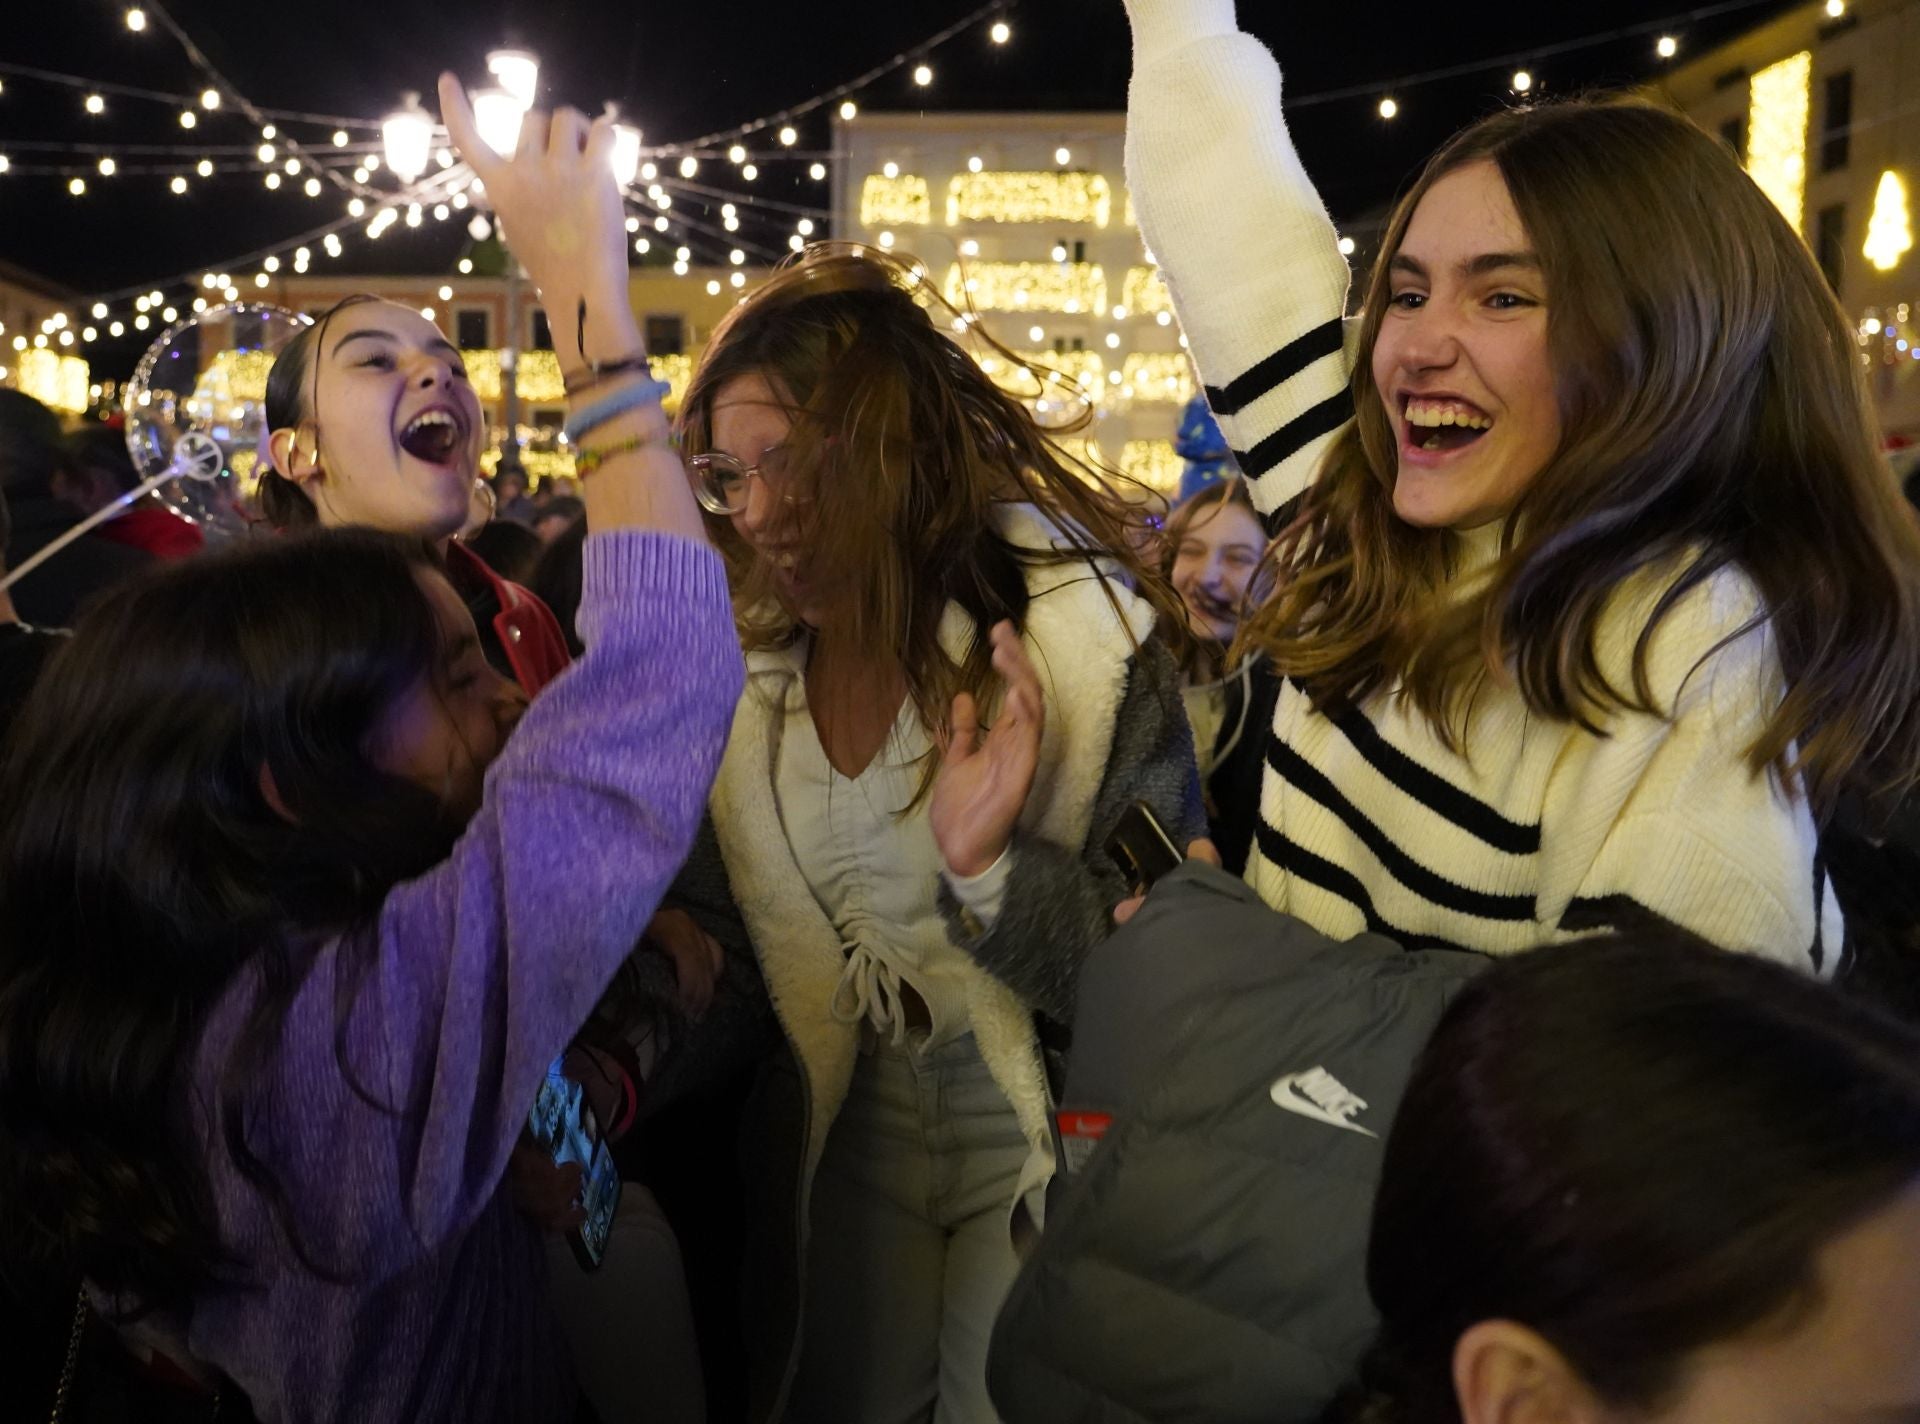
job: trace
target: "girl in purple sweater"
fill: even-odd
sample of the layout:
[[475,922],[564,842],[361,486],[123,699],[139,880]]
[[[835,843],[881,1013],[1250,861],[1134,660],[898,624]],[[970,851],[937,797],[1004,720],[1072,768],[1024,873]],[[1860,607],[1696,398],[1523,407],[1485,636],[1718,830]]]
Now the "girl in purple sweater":
[[510,164],[475,143],[463,94],[443,84],[449,121],[552,311],[586,310],[585,343],[561,354],[597,421],[580,439],[591,522],[580,624],[588,654],[529,708],[484,661],[470,616],[430,553],[373,533],[342,531],[273,542],[172,570],[97,607],[43,682],[15,731],[0,789],[0,1193],[13,1246],[85,1271],[96,1305],[171,1315],[193,1355],[233,1378],[265,1421],[569,1420],[578,1406],[564,1347],[547,1315],[541,1244],[501,1190],[506,1162],[544,1072],[626,955],[690,844],[744,677],[722,567],[708,548],[625,302],[620,203],[607,166],[612,130],[570,111],[530,118],[528,140]]

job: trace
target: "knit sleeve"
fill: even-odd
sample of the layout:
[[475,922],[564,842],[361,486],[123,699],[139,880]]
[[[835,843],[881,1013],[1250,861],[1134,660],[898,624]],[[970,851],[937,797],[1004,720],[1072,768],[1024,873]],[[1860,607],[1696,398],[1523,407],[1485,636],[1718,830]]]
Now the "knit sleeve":
[[[1665,713],[1617,713],[1606,720],[1606,737],[1576,737],[1549,784],[1542,829],[1543,881],[1541,916],[1562,938],[1603,929],[1629,931],[1652,924],[1674,925],[1727,949],[1756,953],[1827,976],[1839,961],[1843,931],[1840,909],[1823,872],[1815,823],[1806,799],[1771,770],[1752,771],[1746,755],[1784,694],[1784,680],[1766,623],[1759,622],[1725,643],[1757,607],[1751,588],[1738,575],[1723,575],[1690,594],[1656,633],[1648,657],[1656,703]],[[1625,671],[1624,653],[1614,650],[1612,672]]]
[[1262,514],[1274,528],[1309,482],[1335,436],[1352,414],[1342,327],[1349,273],[1332,223],[1298,159],[1282,115],[1280,70],[1268,49],[1234,27],[1231,0],[1127,0],[1136,42],[1127,121],[1127,173],[1143,236],[1162,269],[1206,386],[1206,393]]
[[1135,801],[1145,801],[1180,849],[1207,833],[1191,733],[1177,689],[1173,658],[1158,640],[1149,640],[1135,657],[1115,720],[1113,740],[1083,846],[1069,847],[1021,831],[1013,841],[1002,908],[989,928],[969,913],[943,881],[939,898],[953,937],[982,966],[1036,1009],[1061,1022],[1071,1021],[1081,960],[1112,930],[1112,909],[1130,893],[1125,878],[1103,849],[1121,816]]
[[493,1196],[547,1065],[582,1024],[673,878],[694,839],[743,675],[723,569],[710,549],[669,536],[617,532],[588,538],[581,622],[589,652],[537,698],[487,778],[484,803],[446,862],[390,894],[380,913],[370,969],[347,1027],[353,1057],[381,1063],[389,1111],[333,1114],[337,1162],[378,1161],[381,1178],[340,1196],[355,1203],[356,1221],[333,1238],[380,1230],[379,1215],[427,1249],[461,1231]]

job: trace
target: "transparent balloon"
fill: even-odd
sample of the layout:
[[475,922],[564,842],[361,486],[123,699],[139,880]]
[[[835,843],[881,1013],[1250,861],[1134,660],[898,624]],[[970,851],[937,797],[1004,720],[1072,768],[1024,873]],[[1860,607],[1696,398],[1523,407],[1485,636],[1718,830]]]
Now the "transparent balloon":
[[267,375],[278,353],[312,323],[310,318],[267,304],[241,302],[213,306],[166,329],[146,352],[125,389],[126,434],[133,462],[145,480],[169,474],[154,493],[176,512],[202,526],[209,538],[221,538],[247,529],[246,509],[257,488],[266,436],[265,397]]

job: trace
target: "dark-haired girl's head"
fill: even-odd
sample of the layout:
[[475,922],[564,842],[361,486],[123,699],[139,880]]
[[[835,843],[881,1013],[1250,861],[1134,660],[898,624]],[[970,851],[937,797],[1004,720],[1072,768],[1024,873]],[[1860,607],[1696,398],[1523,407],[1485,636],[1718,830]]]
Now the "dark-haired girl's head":
[[260,499],[267,520],[278,527],[360,526],[427,539],[447,538],[466,525],[485,427],[481,409],[457,349],[419,312],[371,296],[355,296],[332,308],[279,352],[267,381],[266,403],[271,472],[262,477]]
[[1370,1398],[1351,1415],[1383,1424],[1610,1424],[1614,1421],[1763,1424],[1920,1418],[1920,1053],[1920,1033],[1826,987],[1759,960],[1659,937],[1622,937],[1538,951],[1490,970],[1452,1005],[1418,1066],[1388,1140],[1369,1253],[1369,1285],[1385,1325],[1365,1373]]
[[77,1261],[99,1285],[134,1289],[151,1303],[190,1289],[218,1264],[198,1166],[182,1157],[177,1075],[205,1011],[240,967],[259,956],[296,978],[300,947],[370,918],[390,888],[439,861],[479,802],[481,778],[523,701],[481,658],[470,618],[426,545],[356,530],[259,541],[176,566],[116,590],[88,613],[43,677],[13,729],[0,775],[0,1184],[19,1247]]

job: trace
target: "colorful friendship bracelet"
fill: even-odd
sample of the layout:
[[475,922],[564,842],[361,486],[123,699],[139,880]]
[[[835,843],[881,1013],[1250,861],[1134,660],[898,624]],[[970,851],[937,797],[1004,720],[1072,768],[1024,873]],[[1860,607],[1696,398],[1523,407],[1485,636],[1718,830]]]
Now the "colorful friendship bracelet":
[[578,443],[585,435],[614,418],[640,406],[659,403],[671,389],[666,383],[650,377],[627,385],[623,385],[569,415],[562,429],[569,443]]
[[606,446],[579,450],[575,453],[575,475],[582,480],[589,478],[606,461],[617,456],[636,452],[650,445],[661,443],[673,449],[675,442],[671,434],[651,433],[630,436]]

